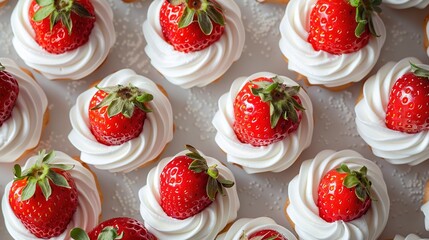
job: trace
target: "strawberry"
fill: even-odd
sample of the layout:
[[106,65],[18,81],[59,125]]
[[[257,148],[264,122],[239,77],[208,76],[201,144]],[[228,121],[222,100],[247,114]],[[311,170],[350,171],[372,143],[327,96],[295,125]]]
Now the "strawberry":
[[145,104],[153,99],[152,95],[144,92],[130,84],[129,86],[124,86],[120,85],[112,87],[108,87],[100,89],[94,94],[90,102],[89,109],[89,122],[91,131],[97,140],[99,142],[108,146],[115,145],[119,145],[139,136],[142,131],[147,112],[151,112],[151,110],[146,107]]
[[224,187],[229,188],[233,186],[234,182],[224,179],[218,172],[217,165],[208,166],[206,161],[193,146],[185,145],[190,152],[183,156],[178,156],[171,160],[164,168],[161,173],[160,180],[160,205],[166,214],[172,218],[181,219],[185,219],[195,215],[202,211],[214,201],[218,192],[224,194]]
[[49,53],[58,54],[73,50],[85,44],[88,40],[94,25],[95,20],[94,8],[90,0],[32,0],[29,10],[29,16],[31,25],[35,33],[35,41],[44,49]]
[[282,140],[289,134],[295,131],[298,127],[302,118],[302,110],[305,110],[301,105],[301,101],[297,94],[300,90],[299,86],[289,87],[282,83],[280,78],[276,77],[272,78],[267,78],[263,77],[247,82],[234,99],[234,111],[235,121],[233,124],[234,131],[237,137],[241,142],[250,144],[254,146],[265,146]]
[[417,133],[422,131],[429,130],[429,70],[423,69],[411,63],[411,72],[406,73],[397,80],[391,89],[385,119],[386,126],[391,129],[407,133]]
[[4,122],[9,119],[11,115],[17,99],[19,92],[19,86],[17,80],[12,75],[5,71],[5,67],[0,64],[0,104],[0,118],[0,128]]
[[367,175],[367,169],[364,165],[359,171],[352,171],[343,163],[339,168],[330,170],[329,172],[324,175],[319,184],[318,191],[317,207],[319,208],[319,216],[327,222],[333,222],[339,220],[347,222],[358,218],[365,214],[371,205],[371,199],[370,195],[371,187],[371,181],[368,180]]
[[261,230],[252,234],[249,236],[248,237],[244,231],[239,240],[287,240],[283,235],[278,232],[274,230],[267,229],[265,230]]
[[366,46],[371,35],[377,36],[372,19],[373,12],[381,12],[380,6],[382,0],[318,0],[310,13],[310,26],[308,40],[316,51],[322,50],[332,54],[345,54],[355,52]]
[[99,239],[108,240],[113,240],[117,239],[126,240],[156,240],[156,237],[149,232],[147,230],[142,223],[134,219],[124,217],[115,218],[105,221],[101,223],[97,226],[88,234],[83,230],[79,228],[75,228],[70,232],[70,236],[75,240],[95,240]]
[[208,47],[212,44],[220,39],[224,32],[225,21],[222,11],[222,7],[214,0],[165,0],[160,11],[160,22],[164,39],[173,46],[175,50],[186,53],[199,51]]
[[14,168],[15,179],[10,189],[9,196],[9,203],[11,208],[16,216],[30,232],[38,238],[49,238],[57,236],[64,232],[67,226],[70,222],[78,206],[78,192],[74,180],[68,171],[74,166],[51,163],[55,158],[55,153],[52,151],[47,154],[43,150],[39,154],[37,162],[30,168],[21,173],[21,167],[17,164]]

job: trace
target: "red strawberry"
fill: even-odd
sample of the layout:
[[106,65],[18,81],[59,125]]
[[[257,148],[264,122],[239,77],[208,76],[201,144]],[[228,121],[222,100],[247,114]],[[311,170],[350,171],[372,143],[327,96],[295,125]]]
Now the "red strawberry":
[[80,240],[98,240],[96,239],[113,240],[117,239],[126,240],[156,240],[156,237],[149,232],[147,230],[142,223],[134,219],[123,217],[119,218],[115,218],[105,221],[101,223],[97,226],[88,234],[83,230],[79,228],[73,229],[70,233],[71,239]]
[[74,180],[68,171],[73,168],[73,166],[51,163],[55,158],[54,151],[47,154],[43,150],[39,155],[37,163],[27,170],[22,173],[20,165],[15,165],[14,169],[15,179],[11,187],[9,194],[9,203],[16,216],[30,232],[38,238],[49,238],[57,236],[63,233],[71,220],[78,206],[78,194]]
[[385,120],[386,126],[391,129],[408,133],[417,133],[422,131],[429,130],[429,71],[421,68],[413,64],[411,64],[412,71],[405,74],[396,81],[390,93]]
[[278,232],[274,230],[270,230],[266,229],[268,230],[261,230],[252,234],[249,236],[247,236],[243,231],[243,235],[240,238],[240,240],[287,240],[283,235]]
[[165,213],[169,216],[178,219],[185,219],[195,215],[202,211],[212,203],[215,199],[217,192],[224,193],[223,187],[229,188],[233,186],[234,182],[221,178],[215,165],[208,167],[206,161],[199,153],[196,149],[186,144],[186,148],[191,152],[183,156],[178,156],[171,160],[163,169],[160,178],[160,204]]
[[308,40],[316,51],[321,50],[333,54],[345,54],[355,52],[367,45],[371,34],[377,36],[373,25],[372,16],[373,12],[381,12],[380,6],[381,0],[370,1],[358,0],[318,0],[316,4],[313,8],[310,14],[310,26]]
[[175,50],[186,53],[199,51],[206,48],[220,39],[224,31],[225,22],[222,11],[222,7],[214,0],[165,0],[161,8],[160,15],[160,22],[164,39],[173,46]]
[[371,183],[367,177],[367,169],[364,165],[359,171],[351,171],[344,163],[339,168],[333,169],[326,173],[319,183],[317,205],[319,209],[319,216],[327,222],[333,222],[339,220],[347,222],[358,218],[365,214],[370,207],[371,203],[370,191],[371,189]]
[[59,54],[73,50],[85,44],[88,40],[96,19],[95,20],[94,8],[90,0],[32,0],[29,10],[30,21],[31,25],[35,32],[35,41],[43,48],[50,53]]
[[5,67],[0,64],[0,104],[0,118],[0,127],[11,115],[14,107],[19,93],[19,86],[17,81],[12,75],[5,71]]
[[300,90],[299,86],[289,87],[281,83],[281,79],[275,77],[271,79],[263,77],[246,83],[237,95],[234,102],[234,112],[235,120],[233,127],[235,133],[237,137],[241,142],[250,144],[254,146],[265,146],[280,141],[297,129],[302,118],[302,110],[305,110],[301,105],[301,101],[297,94]]
[[146,118],[146,113],[152,111],[146,107],[145,104],[153,99],[152,95],[144,92],[132,85],[126,86],[119,85],[114,87],[108,87],[100,89],[95,93],[90,102],[89,109],[89,118],[90,128],[97,141],[108,146],[113,145],[119,145],[139,136],[143,129],[144,122]]

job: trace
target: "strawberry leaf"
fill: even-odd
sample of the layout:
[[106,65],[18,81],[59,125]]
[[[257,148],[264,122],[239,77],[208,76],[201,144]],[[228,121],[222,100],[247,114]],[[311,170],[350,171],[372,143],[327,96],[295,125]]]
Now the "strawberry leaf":
[[207,13],[210,19],[214,21],[216,23],[222,26],[226,25],[225,24],[225,20],[221,12],[220,12],[213,6],[209,4],[207,8]]
[[75,240],[90,240],[89,236],[88,235],[83,229],[79,228],[75,228],[70,231],[70,237]]
[[126,111],[124,107],[125,105],[125,101],[121,101],[120,99],[114,99],[110,105],[108,106],[107,111],[109,118],[110,118],[117,115],[125,110]]
[[179,21],[178,26],[178,28],[184,28],[188,26],[193,22],[194,16],[196,11],[193,9],[187,8],[186,7],[182,16]]
[[50,185],[48,181],[48,178],[44,178],[39,181],[38,180],[38,184],[41,189],[44,196],[46,200],[48,200],[52,193],[52,190]]
[[0,71],[4,71],[5,69],[5,68],[0,62]]
[[176,6],[180,5],[181,4],[185,3],[185,0],[167,0],[171,5]]
[[70,17],[70,12],[62,13],[61,12],[60,17],[61,21],[63,25],[67,28],[69,36],[71,34],[73,25]]
[[131,116],[132,116],[134,112],[134,108],[135,108],[133,103],[128,101],[124,101],[124,105],[122,111],[121,111],[123,115],[127,118],[131,118]]
[[55,7],[54,4],[52,4],[45,7],[41,8],[34,14],[33,19],[35,22],[39,22],[41,21],[50,15],[51,15],[51,13],[55,11]]
[[223,177],[219,176],[217,180],[218,180],[218,182],[222,184],[222,186],[226,188],[230,188],[234,186],[234,182],[229,180],[224,179]]
[[56,23],[60,20],[59,15],[60,14],[56,11],[55,11],[51,14],[50,19],[50,30],[51,32],[53,28]]
[[205,35],[209,35],[212,33],[213,29],[213,25],[207,13],[203,11],[197,11],[197,13],[198,23],[201,30]]
[[20,179],[22,179],[21,170],[22,172],[21,166],[19,164],[15,164],[14,167],[14,171],[13,171],[15,178]]
[[211,201],[215,201],[214,200],[216,196],[217,191],[218,193],[218,181],[217,183],[216,179],[210,177],[209,179],[208,177],[208,182],[206,188],[207,195]]
[[189,165],[189,169],[197,173],[201,173],[202,172],[207,171],[208,167],[207,164],[204,159],[200,160],[195,160]]
[[360,185],[360,180],[354,175],[346,175],[348,176],[344,178],[344,180],[343,185],[347,187],[347,188],[351,188],[357,186],[359,183]]
[[61,187],[70,188],[70,187],[65,177],[58,173],[50,169],[47,175],[48,178],[56,185]]
[[61,170],[68,171],[74,168],[74,165],[60,164],[51,164],[49,165],[51,169],[59,169]]
[[21,195],[21,200],[24,201],[25,201],[31,198],[34,194],[36,190],[36,188],[37,180],[34,178],[29,178],[28,181],[27,185],[24,188]]
[[347,188],[351,188],[355,187],[355,193],[358,198],[362,201],[365,201],[369,196],[372,200],[371,196],[370,191],[372,183],[371,182],[367,177],[367,170],[366,166],[361,167],[359,171],[351,171],[346,164],[341,164],[341,166],[335,170],[340,173],[346,173],[346,176],[343,181],[343,185]]
[[[55,158],[55,153],[54,151],[50,151],[49,153],[44,156],[42,162],[46,164],[50,164]],[[44,151],[42,151],[42,155],[44,155]]]
[[54,4],[54,0],[36,0],[36,2],[39,6],[44,7],[49,5]]
[[123,238],[124,234],[123,231],[119,236],[118,231],[118,229],[110,226],[107,226],[101,231],[98,237],[98,240],[118,240]]
[[415,75],[419,77],[422,77],[429,78],[429,70],[424,69],[410,62],[411,68],[411,72]]
[[83,17],[89,18],[93,18],[95,16],[92,16],[90,12],[83,6],[77,2],[75,1],[74,0],[72,7],[71,6],[71,11],[78,15],[78,16]]

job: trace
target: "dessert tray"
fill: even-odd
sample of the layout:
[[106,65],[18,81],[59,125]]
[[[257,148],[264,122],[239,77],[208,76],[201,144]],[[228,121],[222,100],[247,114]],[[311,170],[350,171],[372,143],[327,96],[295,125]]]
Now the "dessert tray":
[[[49,102],[50,120],[43,133],[38,149],[51,149],[63,151],[71,156],[79,156],[79,151],[70,144],[68,137],[71,127],[69,117],[69,110],[75,103],[77,96],[85,90],[94,82],[123,68],[130,68],[138,73],[151,79],[165,88],[173,107],[175,129],[174,138],[167,146],[161,157],[172,156],[183,150],[184,144],[191,144],[207,155],[223,161],[234,173],[241,206],[237,218],[267,216],[272,218],[278,223],[292,230],[285,217],[284,208],[287,197],[288,183],[297,175],[302,162],[313,157],[322,150],[329,149],[336,150],[353,149],[380,166],[387,184],[391,205],[389,220],[380,239],[392,239],[396,234],[407,235],[414,232],[422,237],[429,235],[424,229],[424,217],[420,209],[425,184],[429,177],[429,160],[416,166],[400,165],[392,165],[373,155],[369,147],[359,136],[356,129],[354,107],[362,87],[362,82],[357,83],[343,91],[333,92],[317,86],[307,87],[302,81],[298,82],[305,88],[313,103],[315,125],[312,144],[291,167],[280,173],[247,174],[240,168],[226,163],[226,156],[214,141],[216,131],[210,122],[218,108],[217,102],[220,96],[228,91],[233,80],[243,76],[249,76],[257,72],[270,72],[297,80],[297,74],[288,70],[279,48],[279,24],[284,14],[285,5],[261,4],[253,0],[235,0],[241,9],[246,33],[245,47],[240,59],[226,72],[220,80],[201,88],[182,89],[170,83],[152,67],[144,49],[146,42],[143,36],[142,25],[146,18],[150,0],[138,0],[129,5],[119,0],[106,0],[113,8],[117,40],[103,65],[93,73],[81,80],[73,81],[50,81],[33,71],[37,80],[46,92]],[[409,9],[405,10],[396,10],[382,5],[383,12],[381,16],[387,28],[387,38],[378,62],[370,74],[374,73],[383,65],[389,61],[397,61],[406,57],[416,57],[424,63],[428,63],[428,57],[423,46],[423,22],[428,10]],[[145,185],[148,172],[156,163],[128,173],[112,173],[92,168],[98,177],[104,197],[102,207],[102,220],[118,216],[127,216],[142,220],[139,210],[138,190]],[[12,58],[21,66],[26,66],[16,53],[12,45],[12,32],[10,24],[10,15],[17,0],[11,0],[4,8],[0,9],[0,57]],[[4,195],[4,187],[12,178],[13,164],[0,164],[0,194]],[[4,240],[11,239],[5,227],[3,216],[0,220],[0,238]]]

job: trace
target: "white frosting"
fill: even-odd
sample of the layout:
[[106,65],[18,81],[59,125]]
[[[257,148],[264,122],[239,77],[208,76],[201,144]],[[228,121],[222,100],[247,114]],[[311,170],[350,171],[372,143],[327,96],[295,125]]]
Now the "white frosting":
[[13,42],[14,48],[27,65],[42,73],[47,79],[68,79],[75,80],[80,79],[88,75],[94,71],[103,63],[107,56],[110,49],[115,42],[116,36],[113,24],[113,13],[107,1],[103,0],[91,0],[95,10],[96,20],[93,28],[87,43],[74,50],[61,54],[51,54],[46,51],[34,41],[35,34],[30,22],[28,11],[30,6],[31,0],[19,0],[11,16],[11,24],[14,35]]
[[393,8],[400,9],[404,9],[414,7],[421,9],[425,8],[429,4],[429,0],[384,0],[383,3]]
[[[345,150],[337,152],[330,150],[325,150],[317,154],[313,160],[304,161],[301,166],[299,174],[289,183],[288,194],[290,203],[287,209],[287,213],[295,225],[295,230],[301,239],[321,239],[331,240],[335,239],[360,240],[364,239],[371,240],[377,239],[385,228],[389,214],[390,202],[385,182],[380,168],[373,162],[364,158],[357,152],[350,150]],[[373,196],[376,201],[372,201],[370,209],[361,217],[350,222],[338,221],[330,223],[319,217],[319,211],[316,204],[318,188],[320,181],[327,172],[340,166],[344,162],[351,170],[359,170],[363,165],[368,168],[368,178],[373,184],[371,190]]]
[[[270,171],[275,172],[280,172],[291,166],[305,149],[311,144],[314,125],[313,118],[313,109],[311,101],[306,92],[301,88],[298,94],[305,109],[301,122],[297,130],[281,141],[275,143],[267,146],[257,147],[239,141],[233,129],[233,124],[235,120],[233,103],[237,94],[248,81],[261,77],[266,77],[270,78],[276,76],[275,74],[266,72],[260,72],[247,77],[242,77],[237,79],[232,83],[230,91],[222,96],[218,101],[219,110],[215,115],[212,122],[217,131],[215,140],[218,145],[227,155],[227,161],[242,166],[245,171],[250,174]],[[279,76],[288,86],[299,85],[288,77]]]
[[280,24],[280,29],[281,37],[279,45],[283,54],[288,60],[288,65],[289,69],[297,72],[307,77],[308,81],[312,84],[317,85],[324,85],[328,87],[337,87],[352,82],[357,82],[363,79],[375,65],[380,54],[381,49],[386,39],[386,30],[382,21],[378,15],[374,15],[373,18],[375,28],[380,37],[372,37],[367,45],[358,51],[350,54],[335,55],[322,51],[315,51],[312,46],[308,41],[309,17],[311,11],[317,0],[291,0],[286,7],[286,12]]
[[184,88],[190,88],[195,86],[202,87],[220,78],[229,68],[234,62],[240,58],[244,46],[245,36],[245,30],[241,18],[241,12],[237,4],[232,0],[218,0],[217,2],[222,5],[226,23],[224,33],[220,39],[207,48],[197,52],[185,53],[174,50],[173,46],[165,41],[162,32],[160,22],[160,10],[164,0],[154,0],[150,6],[148,12],[148,17],[143,26],[143,30],[147,43],[145,50],[150,59],[153,66],[169,81]]
[[[83,228],[84,230],[89,231],[97,225],[101,211],[101,203],[95,179],[91,172],[80,163],[62,152],[56,151],[56,156],[53,163],[60,164],[70,164],[75,165],[73,169],[68,172],[73,176],[78,192],[78,207],[71,221],[64,232],[60,236],[50,239],[54,240],[69,239],[68,235],[71,229],[77,227]],[[7,184],[2,201],[2,210],[7,230],[12,237],[17,240],[32,240],[36,239],[33,234],[29,232],[13,212],[8,200],[12,181]],[[23,169],[27,169],[33,165],[37,160],[37,156],[33,156],[28,160]]]
[[0,163],[12,162],[19,158],[25,151],[36,147],[39,142],[42,133],[44,113],[47,109],[48,101],[46,95],[43,90],[34,79],[22,70],[12,59],[0,58],[0,62],[6,67],[6,71],[13,75],[16,79],[19,85],[19,92],[16,104],[13,110],[12,115],[8,120],[6,120],[0,128]]
[[[225,188],[225,196],[218,194],[214,202],[201,212],[193,216],[183,220],[175,219],[166,215],[159,203],[160,197],[160,175],[165,166],[176,156],[185,155],[188,151],[182,151],[175,156],[162,159],[156,167],[151,170],[147,176],[147,183],[139,192],[139,197],[141,202],[140,211],[146,227],[150,232],[160,239],[205,239],[210,240],[214,239],[221,230],[229,223],[236,219],[240,203],[238,197],[237,190],[235,185],[231,188]],[[217,164],[220,176],[235,182],[235,179],[231,171],[220,162],[214,158],[206,156],[200,152],[201,155],[206,159],[209,166]]]
[[[417,58],[406,58],[396,63],[390,62],[383,66],[377,73],[366,81],[363,88],[363,99],[355,106],[357,130],[360,135],[367,144],[371,147],[374,154],[379,157],[384,158],[390,163],[395,164],[406,164],[415,165],[420,163],[429,158],[429,131],[424,131],[414,134],[405,133],[387,128],[385,124],[385,119],[388,102],[391,89],[396,81],[404,74],[410,71],[410,62],[417,64],[421,63]],[[426,64],[422,66],[429,68]]]
[[219,235],[215,240],[239,240],[243,233],[243,232],[248,236],[252,235],[252,234],[262,230],[275,230],[289,240],[296,240],[297,238],[287,229],[282,226],[278,225],[275,221],[270,218],[266,217],[260,217],[255,219],[243,218],[238,220],[231,226],[227,232]]
[[171,141],[173,137],[173,116],[171,104],[167,98],[154,82],[145,77],[138,75],[132,70],[128,69],[123,69],[103,79],[97,86],[102,87],[132,84],[142,90],[153,95],[154,99],[146,105],[153,111],[147,114],[142,133],[138,137],[119,145],[113,146],[109,146],[99,143],[92,134],[89,125],[88,111],[91,98],[97,91],[96,87],[91,88],[78,96],[76,103],[72,108],[69,115],[72,127],[73,128],[69,135],[69,139],[72,144],[81,151],[81,160],[98,168],[104,170],[108,170],[112,172],[129,172],[150,161],[155,159],[163,150],[167,143]]
[[393,240],[427,240],[427,238],[421,238],[418,236],[414,234],[410,234],[408,235],[405,237],[404,237],[400,235],[396,235]]
[[[424,32],[425,36],[424,37],[429,39],[429,21],[427,22],[425,22],[425,27],[424,25],[425,34]],[[429,56],[429,45],[428,48],[426,50],[427,55]]]

